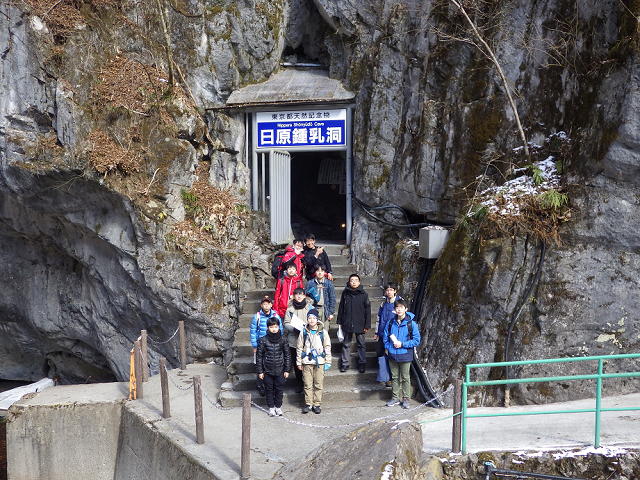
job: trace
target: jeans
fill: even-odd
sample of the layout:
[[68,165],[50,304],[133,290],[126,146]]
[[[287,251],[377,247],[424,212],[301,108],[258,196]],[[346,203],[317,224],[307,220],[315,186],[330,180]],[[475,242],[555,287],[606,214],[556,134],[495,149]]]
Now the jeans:
[[392,398],[396,400],[401,400],[411,398],[410,370],[411,362],[397,362],[388,357],[388,361],[392,378]]
[[283,387],[286,380],[283,375],[276,376],[264,373],[264,382],[266,393],[266,402],[268,407],[271,408],[275,407],[279,408],[282,406],[283,394]]
[[348,368],[349,366],[351,353],[350,350],[354,334],[356,338],[358,357],[358,365],[366,365],[366,352],[365,335],[364,333],[344,332],[344,339],[342,343],[341,360],[341,368]]

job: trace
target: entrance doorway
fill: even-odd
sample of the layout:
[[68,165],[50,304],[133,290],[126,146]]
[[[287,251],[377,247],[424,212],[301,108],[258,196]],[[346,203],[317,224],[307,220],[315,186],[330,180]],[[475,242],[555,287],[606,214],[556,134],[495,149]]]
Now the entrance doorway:
[[316,237],[325,241],[346,242],[346,151],[306,151],[304,152],[291,152],[291,227],[296,237],[301,237],[308,233],[313,233]]

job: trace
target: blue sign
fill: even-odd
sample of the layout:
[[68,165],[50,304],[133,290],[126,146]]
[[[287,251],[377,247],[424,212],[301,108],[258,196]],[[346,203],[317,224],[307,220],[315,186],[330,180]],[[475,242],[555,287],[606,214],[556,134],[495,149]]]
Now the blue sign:
[[338,147],[346,145],[346,110],[320,110],[276,112],[260,112],[256,114],[257,148],[280,148],[284,149],[318,147]]

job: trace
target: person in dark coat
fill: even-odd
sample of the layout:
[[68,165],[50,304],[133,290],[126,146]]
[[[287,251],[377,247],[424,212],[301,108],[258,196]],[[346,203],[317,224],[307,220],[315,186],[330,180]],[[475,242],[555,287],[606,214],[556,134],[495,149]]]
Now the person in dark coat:
[[322,267],[326,273],[326,277],[333,282],[332,267],[328,256],[322,247],[315,247],[316,237],[312,234],[307,234],[305,237],[305,245],[303,251],[304,256],[302,260],[304,267],[305,275],[307,280],[312,280],[318,267]]
[[364,373],[366,368],[366,356],[365,335],[371,327],[371,308],[368,296],[360,284],[360,277],[356,274],[352,274],[349,278],[348,282],[341,296],[338,312],[338,318],[337,323],[341,326],[344,337],[342,344],[340,371],[344,372],[349,368],[350,354],[350,348],[353,337],[355,334],[357,344],[358,356],[358,368],[360,373]]
[[287,339],[282,334],[280,330],[280,322],[275,318],[270,318],[267,323],[268,333],[259,340],[258,347],[256,353],[256,367],[259,378],[264,381],[266,392],[266,400],[270,416],[282,416],[283,387],[291,369],[291,358]]

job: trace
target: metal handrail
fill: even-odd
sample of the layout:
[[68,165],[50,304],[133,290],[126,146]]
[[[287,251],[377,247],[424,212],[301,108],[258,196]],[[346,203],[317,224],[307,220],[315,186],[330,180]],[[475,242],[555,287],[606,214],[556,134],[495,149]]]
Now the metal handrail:
[[[522,361],[500,362],[477,364],[467,364],[465,370],[465,378],[462,385],[461,442],[462,454],[466,453],[467,428],[467,419],[472,418],[530,415],[583,413],[595,413],[595,424],[594,445],[597,449],[600,445],[601,412],[624,411],[639,411],[640,407],[602,408],[601,402],[602,398],[602,380],[608,378],[619,378],[640,377],[640,371],[604,374],[604,361],[609,360],[640,358],[640,353],[634,354],[625,354],[545,359]],[[595,407],[591,409],[569,409],[538,412],[516,412],[484,414],[467,414],[467,406],[468,388],[480,386],[515,384],[526,383],[561,381],[572,381],[575,380],[596,380],[596,388]],[[598,361],[597,374],[543,377],[533,377],[517,379],[495,380],[480,381],[472,382],[470,377],[471,369],[525,365],[583,362],[584,361]]]

